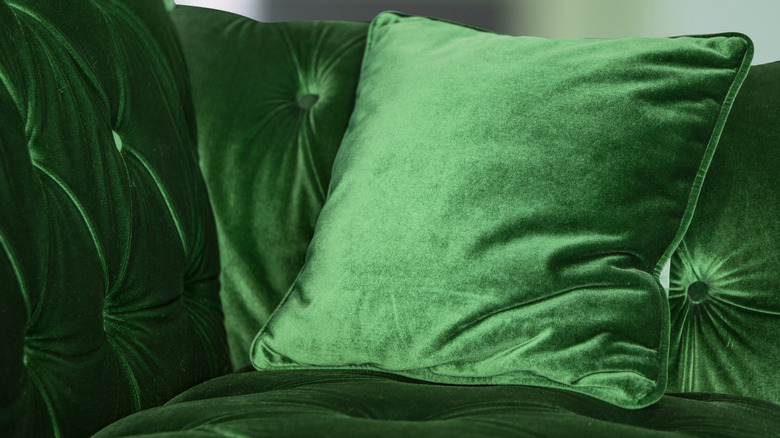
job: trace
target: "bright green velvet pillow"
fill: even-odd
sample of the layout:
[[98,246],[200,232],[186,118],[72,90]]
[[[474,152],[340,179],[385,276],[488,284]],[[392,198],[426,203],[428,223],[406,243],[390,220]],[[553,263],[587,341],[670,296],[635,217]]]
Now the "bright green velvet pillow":
[[526,384],[575,390],[631,409],[655,402],[665,392],[668,345],[668,302],[657,278],[662,266],[683,236],[717,138],[752,57],[752,43],[742,35],[604,40],[508,37],[433,19],[383,13],[372,22],[358,87],[356,106],[336,160],[326,202],[318,221],[305,265],[285,299],[255,339],[251,354],[255,368],[375,368],[436,382],[459,384]]
[[746,79],[726,124],[688,232],[672,260],[670,275],[671,341],[668,391],[677,392],[718,392],[750,396],[780,403],[780,259],[780,144],[780,62],[752,67]]

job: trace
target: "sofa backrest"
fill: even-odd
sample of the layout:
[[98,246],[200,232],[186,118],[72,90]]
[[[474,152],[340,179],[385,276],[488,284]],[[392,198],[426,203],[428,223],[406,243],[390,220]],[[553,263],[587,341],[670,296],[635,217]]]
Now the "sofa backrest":
[[301,268],[328,188],[332,164],[351,115],[367,30],[367,22],[316,22],[260,23],[241,16],[214,10],[177,6],[172,13],[182,44],[190,72],[196,111],[201,164],[216,216],[222,262],[222,299],[233,364],[237,369],[249,364],[249,347],[253,338],[289,288]]
[[777,245],[780,240],[780,143],[780,62],[753,66],[735,100],[706,177],[689,230],[671,261],[670,278],[671,343],[668,391],[673,392],[715,392],[750,396],[780,404],[780,252]]
[[215,226],[204,183],[197,165],[196,134],[186,68],[174,29],[161,0],[1,0],[0,5],[0,329],[0,433],[4,436],[87,436],[121,416],[162,403],[187,388],[230,369],[219,299],[219,265]]

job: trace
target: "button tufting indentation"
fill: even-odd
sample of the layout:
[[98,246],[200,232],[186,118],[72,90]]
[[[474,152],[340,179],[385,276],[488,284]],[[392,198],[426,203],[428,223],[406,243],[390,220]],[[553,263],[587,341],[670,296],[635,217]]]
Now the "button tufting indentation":
[[123,146],[122,141],[119,135],[116,131],[112,130],[113,137],[115,145],[115,146],[119,152],[123,152],[122,151]]
[[303,109],[309,109],[315,105],[319,99],[319,95],[310,93],[300,94],[297,100],[298,106]]
[[689,299],[694,303],[699,303],[707,299],[709,295],[709,286],[705,283],[701,281],[697,281],[687,286],[686,292]]

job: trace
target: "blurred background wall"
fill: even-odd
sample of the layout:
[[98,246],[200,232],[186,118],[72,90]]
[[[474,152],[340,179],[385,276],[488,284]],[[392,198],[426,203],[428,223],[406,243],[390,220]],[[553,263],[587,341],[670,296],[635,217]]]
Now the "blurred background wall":
[[263,21],[311,20],[369,20],[382,10],[395,10],[411,14],[435,16],[513,35],[533,35],[549,37],[575,37],[606,38],[637,35],[656,36],[726,32],[741,32],[751,36],[756,46],[754,65],[780,60],[780,0],[176,0],[177,4],[195,5],[227,10]]

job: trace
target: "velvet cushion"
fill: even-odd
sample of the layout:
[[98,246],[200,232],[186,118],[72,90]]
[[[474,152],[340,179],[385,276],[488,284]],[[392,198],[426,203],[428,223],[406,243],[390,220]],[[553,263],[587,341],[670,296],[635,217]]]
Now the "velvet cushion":
[[191,7],[177,7],[171,14],[179,32],[189,68],[197,117],[200,160],[216,217],[222,265],[220,278],[222,285],[221,295],[233,366],[239,368],[249,365],[249,349],[252,340],[289,288],[304,263],[305,253],[314,231],[315,222],[324,202],[334,158],[351,114],[368,23],[348,22],[316,22],[260,23],[244,17],[220,11]]
[[672,320],[669,389],[673,391],[707,391],[749,395],[780,403],[780,251],[777,246],[780,236],[780,71],[780,62],[752,67],[737,98],[725,127],[707,179],[703,186],[698,206],[685,239],[672,259],[670,301]]
[[151,409],[120,420],[98,433],[95,438],[141,436],[145,438],[162,437],[299,437],[474,438],[524,437],[545,438],[692,438],[757,438],[776,437],[780,416],[780,406],[744,397],[713,394],[664,395],[655,405],[639,410],[626,410],[586,396],[568,391],[524,386],[460,386],[432,384],[376,372],[315,370],[286,370],[273,372],[234,374],[211,380],[180,395],[163,407]]
[[219,264],[215,225],[203,180],[197,165],[194,116],[184,60],[166,10],[160,0],[46,1],[0,1],[0,264],[0,435],[7,437],[86,437],[117,418],[160,404],[193,385],[229,371],[229,359],[219,299]]
[[328,197],[299,277],[253,344],[252,359],[257,369],[327,367],[379,369],[436,382],[460,384],[527,384],[572,389],[631,409],[656,402],[665,389],[668,340],[668,303],[657,276],[686,228],[700,184],[731,103],[749,65],[753,47],[746,37],[733,34],[709,37],[551,40],[532,37],[508,37],[438,20],[384,12],[371,23],[355,109],[334,165]]

